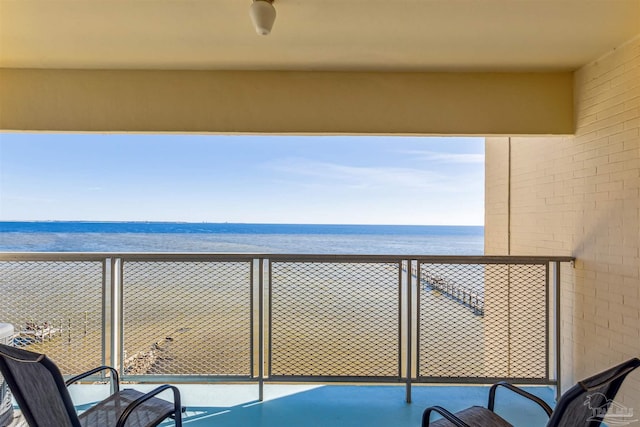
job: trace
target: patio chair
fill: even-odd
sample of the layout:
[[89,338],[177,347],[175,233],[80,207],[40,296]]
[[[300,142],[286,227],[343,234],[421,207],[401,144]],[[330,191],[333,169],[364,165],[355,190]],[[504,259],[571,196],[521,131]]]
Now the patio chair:
[[[553,410],[541,399],[506,382],[500,382],[495,384],[490,388],[487,408],[476,406],[463,410],[454,414],[439,406],[428,407],[423,414],[422,427],[507,427],[513,426],[494,412],[495,396],[498,387],[504,387],[538,404],[550,418],[545,426],[552,427],[562,426],[567,427],[596,427],[600,425],[608,409],[614,405],[619,405],[613,400],[625,378],[630,372],[640,366],[640,359],[634,358],[579,382],[561,396]],[[430,422],[430,416],[433,411],[444,417],[434,422]],[[618,411],[625,408],[616,407]]]
[[[120,427],[155,426],[167,418],[174,418],[176,426],[182,427],[182,411],[179,391],[175,386],[163,385],[146,394],[132,389],[120,390],[118,373],[115,369],[105,366],[99,367],[69,379],[65,382],[61,373],[57,367],[46,355],[0,344],[0,370],[21,410],[25,419],[31,427],[43,426],[54,427],[116,426]],[[111,375],[112,395],[78,415],[76,411],[67,388],[70,384],[105,370],[109,371]],[[167,389],[172,390],[174,402],[172,403],[154,396]]]

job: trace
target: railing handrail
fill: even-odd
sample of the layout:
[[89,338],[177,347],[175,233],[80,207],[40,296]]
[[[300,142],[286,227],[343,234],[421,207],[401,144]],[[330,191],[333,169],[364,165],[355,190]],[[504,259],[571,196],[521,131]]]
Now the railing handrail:
[[492,263],[534,263],[557,262],[574,262],[576,257],[566,256],[512,255],[431,255],[425,254],[417,255],[379,254],[305,254],[271,253],[191,252],[0,252],[0,261],[35,261],[102,260],[106,258],[122,258],[128,260],[161,260],[172,259],[183,260],[188,259],[201,260],[220,259],[238,260],[267,259],[278,261],[319,261],[326,262],[330,261],[343,262],[347,261],[356,262],[397,262],[407,260],[416,260],[422,263],[446,263],[461,264]]

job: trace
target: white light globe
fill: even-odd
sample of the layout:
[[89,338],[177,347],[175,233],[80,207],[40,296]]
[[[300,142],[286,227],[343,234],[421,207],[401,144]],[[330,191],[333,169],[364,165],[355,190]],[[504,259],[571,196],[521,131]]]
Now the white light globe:
[[267,35],[271,32],[276,16],[276,11],[273,5],[268,0],[254,0],[250,8],[250,16],[258,35]]

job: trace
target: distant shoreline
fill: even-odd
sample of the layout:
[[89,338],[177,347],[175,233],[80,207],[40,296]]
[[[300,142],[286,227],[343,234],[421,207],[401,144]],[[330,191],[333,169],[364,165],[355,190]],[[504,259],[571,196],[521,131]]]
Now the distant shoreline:
[[367,227],[483,227],[482,225],[462,224],[374,224],[352,223],[285,223],[235,222],[231,221],[219,222],[199,221],[201,222],[187,221],[158,221],[136,220],[129,221],[119,220],[2,220],[0,224],[31,224],[35,223],[58,224],[155,224],[174,224],[197,225],[243,225],[288,226],[344,226]]
[[374,225],[360,224],[291,224],[259,223],[213,223],[137,221],[0,221],[0,232],[27,232],[110,233],[223,233],[246,234],[410,234],[414,235],[435,234],[453,234],[460,234],[455,231],[462,231],[473,234],[483,234],[484,226],[464,225],[388,225],[378,224]]

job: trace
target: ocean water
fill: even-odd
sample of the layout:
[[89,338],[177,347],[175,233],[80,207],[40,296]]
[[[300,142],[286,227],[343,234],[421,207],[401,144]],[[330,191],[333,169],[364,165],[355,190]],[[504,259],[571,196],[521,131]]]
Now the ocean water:
[[202,223],[158,222],[50,222],[0,222],[0,251],[5,252],[197,252],[250,253],[325,254],[445,255],[482,255],[484,246],[484,228],[480,226],[434,226],[278,224]]

